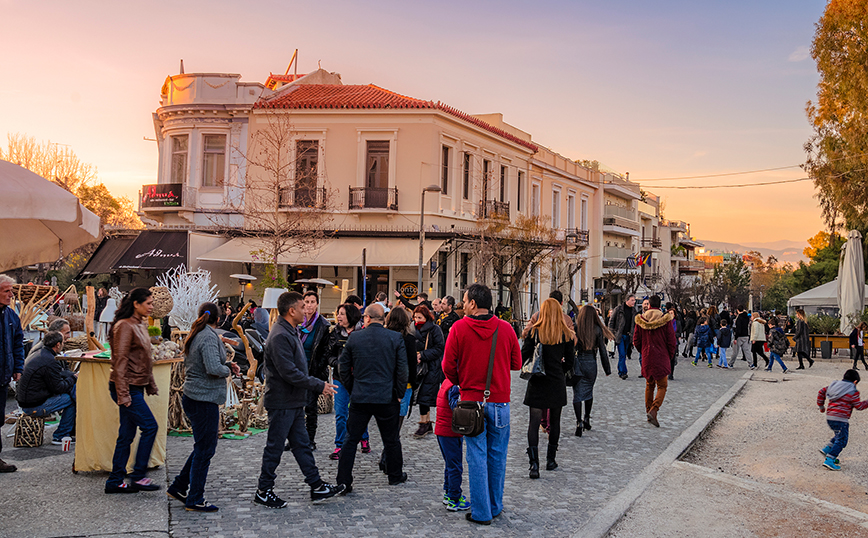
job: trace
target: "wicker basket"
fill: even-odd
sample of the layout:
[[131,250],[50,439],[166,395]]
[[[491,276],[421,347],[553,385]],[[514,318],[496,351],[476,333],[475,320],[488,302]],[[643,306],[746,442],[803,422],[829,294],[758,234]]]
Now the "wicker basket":
[[21,415],[18,419],[16,425],[13,446],[17,448],[28,447],[38,447],[43,444],[44,434],[44,418],[40,417]]
[[329,414],[333,412],[334,406],[334,400],[332,395],[319,394],[317,405],[318,414]]

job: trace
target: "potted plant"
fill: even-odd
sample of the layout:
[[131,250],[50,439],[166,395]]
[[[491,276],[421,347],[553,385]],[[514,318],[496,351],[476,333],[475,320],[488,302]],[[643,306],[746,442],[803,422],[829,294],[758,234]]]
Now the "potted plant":
[[823,314],[808,316],[806,320],[811,334],[821,335],[825,337],[825,340],[820,342],[821,356],[825,359],[831,358],[832,352],[832,347],[833,343],[829,340],[829,337],[836,334],[840,325],[840,319],[834,316]]

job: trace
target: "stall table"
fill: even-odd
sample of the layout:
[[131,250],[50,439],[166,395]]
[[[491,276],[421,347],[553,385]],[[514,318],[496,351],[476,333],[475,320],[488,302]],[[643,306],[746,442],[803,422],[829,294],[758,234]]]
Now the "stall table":
[[[109,390],[109,380],[111,369],[110,359],[97,358],[93,356],[96,352],[90,352],[81,357],[76,390],[76,438],[73,471],[112,471],[112,459],[119,429],[119,417],[118,406],[111,398]],[[181,358],[153,362],[153,373],[158,389],[158,395],[152,396],[146,394],[145,399],[158,424],[158,432],[148,464],[149,468],[160,466],[165,463],[168,413],[172,364],[184,360]],[[138,432],[131,449],[128,471],[132,469],[139,437]]]

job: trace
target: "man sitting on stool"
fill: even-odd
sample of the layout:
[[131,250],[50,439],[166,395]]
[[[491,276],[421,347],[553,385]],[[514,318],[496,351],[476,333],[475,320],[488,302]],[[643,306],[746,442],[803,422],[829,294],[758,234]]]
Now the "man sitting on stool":
[[42,348],[29,356],[25,362],[23,373],[17,387],[17,399],[24,415],[40,417],[46,417],[58,411],[62,413],[61,421],[54,433],[52,444],[61,445],[63,437],[72,435],[75,424],[75,392],[76,374],[64,369],[60,361],[54,357],[61,352],[63,345],[63,335],[57,331],[51,331],[45,334]]

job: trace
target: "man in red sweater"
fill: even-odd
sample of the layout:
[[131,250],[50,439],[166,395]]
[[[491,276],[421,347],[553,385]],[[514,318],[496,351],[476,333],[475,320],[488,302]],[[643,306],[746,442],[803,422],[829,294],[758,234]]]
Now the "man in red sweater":
[[[492,295],[488,286],[473,283],[465,292],[463,301],[465,317],[453,324],[446,343],[442,365],[445,375],[452,383],[460,386],[461,400],[484,402],[485,428],[480,435],[466,438],[469,481],[471,500],[471,512],[466,515],[466,520],[487,526],[501,514],[510,426],[510,406],[511,370],[520,370],[521,357],[518,339],[510,324],[497,318],[491,313]],[[497,336],[489,396],[485,396],[489,359],[495,330]]]
[[655,295],[648,299],[650,308],[642,314],[635,317],[635,328],[633,338],[634,347],[640,350],[642,359],[641,364],[641,372],[646,381],[645,399],[646,415],[648,422],[659,428],[657,413],[664,400],[668,385],[668,377],[671,372],[671,358],[675,352],[677,345],[673,326],[674,312],[670,311],[664,315],[660,310],[661,301],[660,297]]

